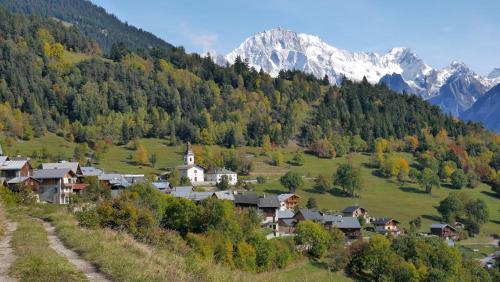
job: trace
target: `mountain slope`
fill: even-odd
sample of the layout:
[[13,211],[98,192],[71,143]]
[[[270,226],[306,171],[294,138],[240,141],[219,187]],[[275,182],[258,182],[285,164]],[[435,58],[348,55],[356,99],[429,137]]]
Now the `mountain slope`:
[[461,115],[462,119],[469,120],[480,121],[484,124],[486,128],[500,133],[500,84],[498,84],[482,96],[471,108]]
[[106,12],[106,10],[86,0],[48,0],[44,1],[34,0],[0,0],[0,4],[13,12],[28,14],[44,17],[52,17],[77,26],[86,36],[98,42],[101,48],[107,53],[114,42],[124,42],[131,50],[142,49],[147,50],[153,47],[162,48],[171,48],[172,45],[150,33],[137,28],[122,22],[116,17]]
[[233,63],[238,56],[248,61],[249,65],[258,70],[262,69],[276,77],[281,70],[300,70],[322,79],[326,74],[332,83],[337,84],[341,82],[344,76],[351,80],[360,81],[365,77],[372,84],[383,83],[393,90],[399,92],[405,92],[419,95],[426,99],[434,98],[429,101],[441,106],[444,111],[452,113],[456,116],[470,107],[478,97],[500,81],[498,77],[498,71],[494,71],[487,77],[479,76],[462,63],[454,62],[442,69],[435,69],[429,66],[410,49],[406,48],[394,48],[384,54],[363,52],[357,53],[339,49],[326,43],[316,36],[291,31],[278,28],[258,33],[248,38],[237,48],[225,56],[225,62],[218,57],[216,61],[222,64],[226,62]]
[[281,70],[298,70],[313,74],[320,79],[327,74],[331,81],[339,83],[344,75],[351,80],[361,81],[364,75],[370,83],[377,83],[384,74],[397,73],[401,74],[406,78],[413,78],[427,72],[431,69],[409,49],[403,48],[395,48],[383,55],[372,53],[357,53],[339,49],[329,45],[316,36],[286,30],[278,28],[265,31],[248,38],[236,49],[224,57],[231,64],[239,56],[248,60],[249,64],[259,70],[260,68],[276,77]]

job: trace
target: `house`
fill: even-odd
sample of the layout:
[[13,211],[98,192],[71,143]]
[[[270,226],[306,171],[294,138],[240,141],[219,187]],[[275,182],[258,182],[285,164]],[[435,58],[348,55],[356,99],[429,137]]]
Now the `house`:
[[0,177],[5,177],[6,179],[10,179],[23,176],[23,177],[32,176],[32,166],[28,160],[11,160],[3,155],[0,159]]
[[214,169],[209,169],[205,174],[205,181],[210,182],[220,183],[222,179],[223,176],[226,176],[228,181],[229,185],[236,185],[238,181],[237,174],[237,173],[227,169],[223,168],[212,168]]
[[298,195],[294,194],[281,194],[277,196],[280,202],[280,210],[292,210],[298,205],[300,198]]
[[93,167],[81,167],[81,169],[83,177],[98,177],[103,174],[105,173],[100,169]]
[[204,173],[205,169],[200,166],[195,164],[195,157],[191,149],[191,145],[188,141],[187,145],[186,152],[184,156],[184,165],[178,166],[176,168],[179,172],[180,176],[188,178],[191,182],[192,185],[198,185],[204,183],[205,179]]
[[295,213],[294,217],[297,221],[298,222],[308,220],[314,221],[320,223],[324,222],[323,221],[323,214],[320,212],[316,210],[306,209],[300,209]]
[[280,203],[278,199],[278,197],[273,195],[274,196],[269,196],[259,197],[258,203],[258,207],[259,211],[261,211],[265,218],[264,221],[275,222],[277,221],[278,217],[278,212],[280,207]]
[[7,186],[7,179],[4,177],[0,177],[0,186]]
[[293,218],[295,214],[293,210],[281,210],[281,208],[278,212],[278,231],[281,233],[285,234],[289,234],[295,232],[295,225],[297,222],[297,220]]
[[357,205],[352,205],[354,206],[349,206],[345,208],[342,212],[342,215],[346,217],[357,217],[362,216],[365,218],[369,217],[368,216],[368,211],[365,209]]
[[234,195],[234,203],[236,207],[245,208],[253,207],[254,208],[258,208],[259,200],[259,196],[256,194],[251,193],[247,193],[245,194],[238,194]]
[[227,200],[233,202],[235,201],[234,193],[230,191],[215,191],[213,197],[217,198],[215,199],[223,200]]
[[129,184],[143,183],[147,181],[146,180],[144,174],[124,174],[123,177]]
[[328,229],[337,228],[345,234],[346,238],[351,239],[358,239],[361,235],[361,226],[359,221],[357,217],[347,217],[340,215],[329,215],[325,214],[323,217],[323,225]]
[[30,190],[37,192],[39,187],[40,181],[30,176],[19,176],[21,177],[16,177],[7,181],[7,185],[11,190],[14,189],[22,187],[28,187],[32,189]]
[[74,162],[60,161],[62,162],[52,163],[43,163],[41,168],[45,170],[50,169],[69,169],[73,171],[77,176],[78,177],[83,177],[83,174],[80,166],[78,162]]
[[71,169],[67,168],[60,169],[45,169],[35,170],[32,177],[40,181],[39,185],[38,194],[40,201],[52,203],[57,204],[69,204],[70,196],[74,191],[73,188],[74,186],[80,189],[82,185],[74,185],[78,184],[78,180],[77,176]]
[[430,234],[435,235],[445,239],[449,239],[456,240],[458,239],[458,236],[457,229],[450,225],[445,223],[441,223],[437,224],[434,224],[430,225]]
[[398,221],[390,218],[381,218],[374,221],[373,220],[374,230],[376,232],[387,234],[385,233],[391,233],[397,235],[401,232],[400,231],[397,225],[401,222]]
[[130,186],[130,184],[121,174],[109,173],[104,173],[100,175],[99,174],[98,179],[99,181],[103,187],[112,189],[116,190],[119,189],[123,189],[129,186]]
[[173,188],[170,194],[175,197],[180,197],[188,199],[190,194],[193,192],[193,187],[191,186],[179,186]]
[[171,192],[172,188],[172,187],[169,182],[163,181],[159,182],[153,182],[151,183],[152,187],[158,190],[163,193],[168,194]]
[[453,225],[454,228],[458,230],[461,229],[463,229],[465,226],[463,223],[456,221]]

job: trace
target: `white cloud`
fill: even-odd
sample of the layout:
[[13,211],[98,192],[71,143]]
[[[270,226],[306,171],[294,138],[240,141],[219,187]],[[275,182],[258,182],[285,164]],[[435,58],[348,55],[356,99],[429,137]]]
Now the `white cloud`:
[[188,35],[190,39],[193,44],[194,45],[202,49],[203,52],[213,52],[214,50],[213,48],[215,44],[218,40],[218,35],[214,33],[210,33],[200,34],[192,33]]

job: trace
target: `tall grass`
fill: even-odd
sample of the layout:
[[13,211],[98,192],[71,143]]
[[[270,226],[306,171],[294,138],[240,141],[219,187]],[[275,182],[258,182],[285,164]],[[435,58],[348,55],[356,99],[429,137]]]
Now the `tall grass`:
[[32,209],[32,215],[51,221],[55,227],[58,235],[66,246],[80,254],[83,258],[97,266],[100,271],[104,273],[114,281],[251,281],[250,274],[229,270],[198,259],[190,254],[182,256],[166,249],[154,248],[138,242],[127,234],[104,229],[88,229],[79,227],[72,215],[59,208],[47,205]]
[[63,257],[59,256],[54,250],[50,248],[48,243],[47,234],[40,221],[22,215],[17,217],[18,227],[13,236],[11,243],[17,258],[12,266],[10,271],[12,275],[22,281],[45,281],[49,282],[66,281],[88,281],[85,276]]

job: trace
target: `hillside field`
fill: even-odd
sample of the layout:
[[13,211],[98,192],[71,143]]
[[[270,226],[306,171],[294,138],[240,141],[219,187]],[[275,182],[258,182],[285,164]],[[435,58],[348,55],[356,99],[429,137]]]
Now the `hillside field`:
[[[242,147],[237,149],[241,156],[253,160],[254,169],[249,179],[261,175],[267,179],[267,183],[256,185],[256,192],[270,194],[284,193],[288,191],[279,183],[279,177],[289,170],[293,170],[305,175],[305,184],[297,190],[297,194],[302,197],[303,206],[309,197],[315,197],[321,210],[339,211],[349,205],[358,204],[368,209],[370,215],[378,217],[392,217],[400,221],[403,227],[409,227],[408,222],[418,216],[423,217],[421,232],[428,232],[429,225],[440,220],[436,207],[450,192],[457,191],[444,184],[438,189],[433,189],[432,195],[427,194],[415,183],[409,183],[401,187],[397,184],[395,180],[376,176],[375,170],[369,167],[370,155],[361,153],[353,154],[351,162],[362,169],[363,189],[359,198],[347,198],[333,195],[329,193],[321,194],[316,193],[313,188],[314,182],[313,178],[321,173],[333,174],[339,164],[348,162],[348,158],[321,159],[311,155],[305,154],[306,161],[304,166],[291,166],[287,164],[298,147],[293,143],[282,149],[285,157],[285,165],[281,167],[276,167],[269,164],[269,157],[262,155],[260,148],[250,147]],[[163,139],[141,139],[149,154],[156,153],[158,161],[155,168],[148,166],[137,166],[130,158],[136,152],[123,146],[111,146],[108,152],[103,154],[101,162],[96,166],[108,172],[148,174],[157,174],[182,163],[182,156],[185,149],[185,145],[170,146],[170,141]],[[49,153],[60,158],[71,159],[75,145],[58,136],[48,133],[46,136],[28,141],[16,141],[10,146],[4,146],[4,150],[11,155],[17,154],[30,156],[34,150],[40,150],[45,146]],[[482,226],[480,235],[462,242],[464,244],[480,242],[485,243],[490,242],[492,234],[500,234],[500,202],[491,191],[490,187],[484,183],[474,189],[465,189],[471,197],[481,198],[487,203],[490,214],[490,221]],[[410,154],[400,153],[412,163],[416,162]],[[224,150],[223,148],[212,146],[213,151]],[[35,167],[39,165],[38,161],[33,161]]]

